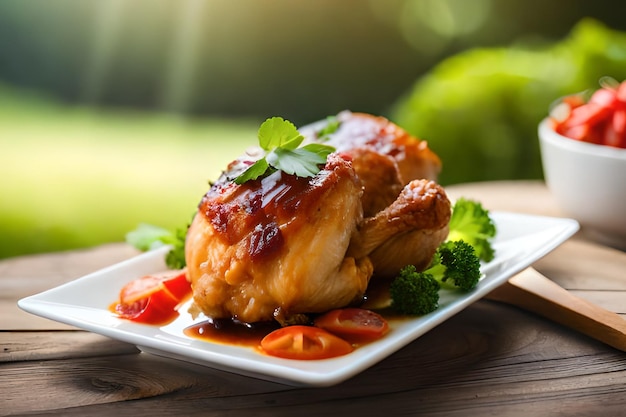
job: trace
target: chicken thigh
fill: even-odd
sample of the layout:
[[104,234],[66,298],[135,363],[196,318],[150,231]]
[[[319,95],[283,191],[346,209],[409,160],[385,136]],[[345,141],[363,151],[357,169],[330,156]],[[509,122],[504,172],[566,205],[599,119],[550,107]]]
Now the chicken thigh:
[[313,178],[300,178],[277,171],[262,179],[236,185],[224,175],[204,197],[187,234],[186,257],[196,307],[211,318],[232,318],[245,322],[267,321],[277,317],[286,320],[295,314],[322,312],[361,301],[373,271],[372,264],[367,256],[357,258],[346,255],[348,246],[362,218],[361,198],[362,186],[349,161],[336,154],[331,154],[323,170]]

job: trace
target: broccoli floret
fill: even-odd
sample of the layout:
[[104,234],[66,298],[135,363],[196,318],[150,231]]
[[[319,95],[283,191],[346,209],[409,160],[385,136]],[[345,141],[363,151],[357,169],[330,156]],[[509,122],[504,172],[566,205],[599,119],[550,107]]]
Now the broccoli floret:
[[416,315],[420,315],[430,313],[438,308],[440,284],[432,275],[422,273],[417,271],[414,265],[408,265],[401,270],[399,276],[392,281],[390,288],[390,293],[392,301],[392,308],[403,314]]
[[390,287],[390,294],[392,302],[392,308],[403,314],[419,315],[431,312],[438,308],[439,292],[442,287],[455,288],[467,291],[474,289],[480,278],[480,262],[472,246],[463,241],[447,241],[440,245],[434,255],[430,266],[422,272],[418,272],[414,265],[408,265],[401,270],[398,277],[393,280]]
[[475,252],[479,259],[488,262],[493,260],[495,253],[490,240],[496,235],[496,227],[491,218],[488,210],[483,207],[481,203],[468,199],[460,198],[455,203],[452,210],[452,214],[449,223],[449,234],[447,240],[452,241],[462,240],[474,247]]
[[495,254],[491,242],[496,233],[496,227],[488,211],[478,202],[469,199],[459,198],[454,205],[449,225],[449,233],[447,239],[437,249],[430,264],[426,270],[418,272],[413,264],[403,268],[391,284],[390,293],[393,308],[401,313],[416,315],[425,314],[437,310],[439,301],[439,292],[442,287],[453,288],[469,291],[476,287],[481,275],[480,268],[480,261],[491,261]]
[[428,269],[423,272],[431,275],[444,286],[451,288],[459,288],[463,290],[468,291],[476,287],[481,275],[480,268],[480,261],[475,252],[474,247],[464,241],[461,240],[457,241],[446,241],[439,246]]

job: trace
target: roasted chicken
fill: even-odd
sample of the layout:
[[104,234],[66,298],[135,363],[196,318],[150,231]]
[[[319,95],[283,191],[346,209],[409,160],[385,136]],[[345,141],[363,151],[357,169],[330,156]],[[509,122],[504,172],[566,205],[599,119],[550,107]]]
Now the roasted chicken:
[[442,164],[425,142],[412,137],[384,118],[346,112],[338,115],[339,128],[327,137],[322,138],[316,125],[300,129],[309,142],[323,142],[336,148],[321,171],[313,177],[299,177],[279,171],[239,185],[231,180],[259,156],[254,152],[248,153],[232,163],[202,199],[188,232],[185,246],[188,274],[193,290],[194,308],[210,318],[230,318],[244,322],[275,320],[288,324],[303,314],[316,313],[360,303],[365,296],[370,280],[391,278],[407,263],[426,268],[436,248],[446,237],[451,205],[442,187],[434,182]]
[[358,258],[346,256],[347,249],[362,218],[360,182],[349,162],[338,154],[332,154],[322,171],[313,178],[300,178],[278,171],[263,179],[249,182],[240,186],[222,177],[204,197],[189,230],[186,244],[188,272],[194,291],[194,302],[205,315],[216,318],[231,317],[244,322],[253,322],[288,317],[300,313],[322,312],[357,302],[363,297],[374,268],[367,255]]

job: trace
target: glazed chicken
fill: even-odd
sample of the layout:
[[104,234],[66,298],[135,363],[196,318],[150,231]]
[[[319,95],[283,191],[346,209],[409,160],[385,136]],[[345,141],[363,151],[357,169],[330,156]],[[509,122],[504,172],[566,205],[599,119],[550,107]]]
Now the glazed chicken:
[[401,128],[383,117],[345,111],[336,116],[340,128],[327,138],[320,138],[318,133],[324,125],[324,121],[299,129],[312,142],[321,141],[334,147],[337,151],[350,155],[355,170],[364,185],[363,205],[365,218],[371,216],[390,205],[398,196],[403,187],[415,179],[427,179],[435,181],[441,169],[441,162],[438,156],[428,148],[427,142],[416,139]]
[[300,178],[277,171],[265,178],[238,185],[222,176],[201,201],[199,213],[195,216],[187,235],[186,250],[188,273],[192,283],[195,304],[205,315],[215,318],[231,317],[243,322],[267,321],[273,319],[286,320],[294,314],[320,312],[357,302],[363,297],[374,268],[367,256],[356,257],[345,256],[351,239],[362,219],[361,198],[361,184],[349,162],[337,154],[331,154],[323,170],[313,178]]
[[450,203],[442,187],[435,182],[441,163],[424,142],[412,137],[386,119],[363,114],[345,112],[338,115],[339,128],[328,137],[319,137],[319,126],[313,125],[299,130],[311,142],[323,142],[336,148],[319,173],[312,177],[302,178],[279,171],[238,185],[231,180],[259,156],[251,152],[233,162],[201,200],[198,211],[189,228],[185,247],[188,275],[193,289],[194,309],[211,318],[230,318],[243,322],[276,320],[283,324],[293,322],[303,315],[359,304],[363,299],[371,280],[393,278],[407,263],[425,269],[438,245],[446,238],[450,212]]

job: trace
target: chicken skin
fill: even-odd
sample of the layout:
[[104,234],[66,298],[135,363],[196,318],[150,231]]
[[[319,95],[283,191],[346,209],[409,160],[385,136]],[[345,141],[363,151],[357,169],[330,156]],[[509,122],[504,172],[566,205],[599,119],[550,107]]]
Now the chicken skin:
[[442,166],[440,158],[429,148],[427,142],[417,139],[384,117],[346,111],[337,114],[338,129],[330,135],[320,138],[320,123],[323,128],[323,121],[301,129],[302,133],[312,142],[321,141],[336,148],[338,152],[342,152],[352,157],[354,169],[364,185],[363,208],[365,217],[372,216],[393,202],[404,186],[414,179],[436,180]]
[[451,206],[444,189],[433,181],[423,179],[411,181],[392,204],[372,217],[367,218],[359,225],[359,231],[352,240],[348,254],[360,257],[367,255],[371,260],[374,266],[376,279],[388,279],[396,276],[401,268],[410,264],[415,265],[419,271],[428,267],[434,253],[441,242],[448,236],[448,225],[451,215]]
[[320,172],[312,177],[303,178],[277,171],[239,185],[232,180],[262,154],[249,153],[234,161],[201,200],[198,211],[189,228],[185,246],[188,275],[193,289],[194,309],[211,318],[230,318],[243,322],[277,320],[283,324],[302,314],[317,313],[361,303],[371,280],[387,280],[395,276],[405,265],[412,264],[421,269],[426,267],[437,247],[447,237],[450,214],[450,203],[443,188],[435,182],[442,164],[425,142],[413,137],[386,119],[359,113],[342,112],[337,117],[340,126],[333,133],[321,135],[319,123],[300,130],[308,142],[325,143],[335,148]]

